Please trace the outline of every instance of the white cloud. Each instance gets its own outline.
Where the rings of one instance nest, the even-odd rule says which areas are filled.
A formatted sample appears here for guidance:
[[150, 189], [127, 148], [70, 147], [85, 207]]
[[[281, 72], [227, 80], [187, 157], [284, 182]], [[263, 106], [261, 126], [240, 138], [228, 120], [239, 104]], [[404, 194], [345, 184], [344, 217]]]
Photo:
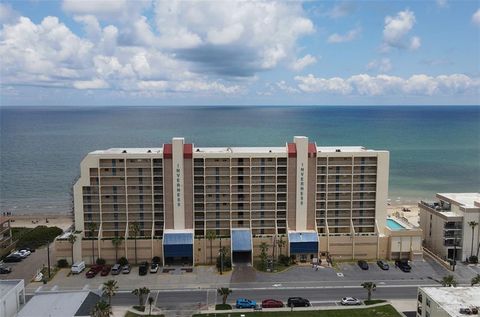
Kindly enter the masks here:
[[373, 60], [367, 64], [367, 70], [377, 70], [378, 72], [385, 73], [391, 70], [392, 68], [391, 60], [388, 58], [384, 58], [377, 60]]
[[82, 90], [87, 89], [104, 89], [109, 87], [109, 84], [105, 81], [103, 79], [95, 78], [95, 79], [83, 81], [75, 81], [73, 82], [73, 86], [74, 88]]
[[75, 15], [93, 15], [100, 19], [117, 20], [125, 20], [140, 15], [142, 11], [151, 6], [151, 0], [63, 0], [62, 5], [62, 9], [66, 12]]
[[343, 35], [336, 33], [332, 34], [329, 36], [327, 41], [330, 43], [340, 43], [349, 42], [355, 39], [359, 36], [361, 32], [361, 28], [357, 26], [357, 28], [351, 30], [347, 32], [347, 33]]
[[478, 9], [472, 16], [472, 22], [478, 26], [480, 26], [480, 9]]
[[340, 18], [348, 15], [352, 13], [355, 9], [354, 3], [350, 3], [344, 2], [334, 6], [331, 10], [327, 12], [327, 16], [334, 19]]
[[409, 48], [413, 50], [419, 48], [421, 42], [418, 36], [411, 37], [408, 41], [407, 36], [413, 28], [416, 21], [415, 16], [413, 12], [407, 9], [407, 10], [398, 12], [395, 17], [387, 16], [385, 19], [385, 23], [383, 33], [383, 49], [387, 50], [391, 48], [395, 48], [402, 49]]
[[304, 69], [304, 68], [317, 62], [317, 59], [313, 56], [309, 54], [308, 54], [303, 57], [295, 60], [291, 65], [291, 68], [296, 71], [300, 71]]
[[321, 93], [343, 95], [364, 95], [368, 96], [389, 95], [424, 95], [428, 96], [439, 95], [448, 95], [477, 94], [480, 88], [480, 78], [472, 78], [463, 74], [442, 75], [434, 77], [423, 74], [412, 75], [410, 78], [403, 78], [395, 76], [382, 75], [372, 76], [365, 74], [355, 75], [348, 78], [320, 78], [310, 74], [307, 76], [296, 76], [294, 79], [298, 82], [298, 86], [301, 91], [308, 93]]
[[10, 5], [6, 4], [0, 3], [0, 25], [15, 22], [19, 17], [19, 13], [12, 9]]
[[296, 88], [289, 85], [283, 80], [276, 83], [277, 88], [288, 93], [299, 93], [300, 91]]

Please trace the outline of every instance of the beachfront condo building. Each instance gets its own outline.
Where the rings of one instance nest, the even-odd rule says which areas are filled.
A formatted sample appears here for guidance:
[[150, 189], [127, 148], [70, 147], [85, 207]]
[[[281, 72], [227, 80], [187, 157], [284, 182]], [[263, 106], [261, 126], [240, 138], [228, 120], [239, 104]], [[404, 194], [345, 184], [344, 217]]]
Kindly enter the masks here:
[[[138, 257], [145, 260], [159, 255], [165, 263], [210, 263], [212, 255], [217, 256], [220, 245], [229, 247], [233, 261], [249, 261], [260, 252], [259, 245], [263, 242], [268, 243], [270, 252], [292, 256], [302, 261], [329, 256], [335, 259], [370, 258], [386, 257], [391, 248], [385, 238], [388, 231], [386, 227], [389, 166], [389, 152], [372, 150], [357, 146], [321, 147], [298, 135], [292, 142], [280, 147], [197, 147], [181, 138], [173, 138], [171, 143], [159, 148], [115, 148], [91, 152], [82, 160], [80, 177], [74, 187], [75, 229], [81, 243], [75, 243], [75, 257], [89, 261], [94, 250], [95, 256], [110, 259], [120, 256], [133, 257], [135, 243]], [[57, 249], [59, 256], [69, 257], [70, 244], [65, 243]], [[111, 241], [117, 236], [123, 243], [115, 251]]]
[[420, 211], [420, 225], [423, 230], [424, 240], [425, 246], [431, 251], [445, 260], [467, 260], [471, 255], [478, 256], [480, 239], [479, 235], [480, 213], [480, 193], [438, 193], [436, 196], [436, 201], [430, 202], [422, 201], [418, 204]]

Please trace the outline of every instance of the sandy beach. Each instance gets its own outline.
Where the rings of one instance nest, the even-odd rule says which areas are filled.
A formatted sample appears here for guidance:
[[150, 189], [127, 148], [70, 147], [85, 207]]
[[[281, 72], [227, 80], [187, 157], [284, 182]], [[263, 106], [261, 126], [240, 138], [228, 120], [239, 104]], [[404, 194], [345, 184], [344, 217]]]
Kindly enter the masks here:
[[33, 228], [41, 225], [51, 227], [55, 226], [65, 230], [69, 228], [73, 224], [73, 220], [71, 216], [58, 214], [33, 214], [29, 215], [13, 215], [8, 217], [11, 219], [11, 227], [20, 227]]

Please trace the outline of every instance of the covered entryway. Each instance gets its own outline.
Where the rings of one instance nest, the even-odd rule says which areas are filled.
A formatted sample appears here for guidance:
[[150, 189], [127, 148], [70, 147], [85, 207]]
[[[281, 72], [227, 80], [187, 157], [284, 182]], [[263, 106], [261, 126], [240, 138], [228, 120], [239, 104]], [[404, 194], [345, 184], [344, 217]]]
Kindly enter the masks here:
[[318, 236], [317, 232], [313, 231], [305, 231], [301, 232], [297, 231], [291, 231], [288, 233], [289, 241], [289, 247], [290, 255], [295, 255], [296, 259], [302, 262], [309, 262], [313, 259], [318, 257]]
[[164, 264], [167, 265], [186, 265], [190, 266], [193, 265], [193, 230], [165, 230], [163, 237], [163, 242]]
[[250, 229], [238, 228], [240, 229], [231, 229], [231, 240], [232, 260], [232, 264], [246, 264], [251, 263], [252, 259], [252, 237]]

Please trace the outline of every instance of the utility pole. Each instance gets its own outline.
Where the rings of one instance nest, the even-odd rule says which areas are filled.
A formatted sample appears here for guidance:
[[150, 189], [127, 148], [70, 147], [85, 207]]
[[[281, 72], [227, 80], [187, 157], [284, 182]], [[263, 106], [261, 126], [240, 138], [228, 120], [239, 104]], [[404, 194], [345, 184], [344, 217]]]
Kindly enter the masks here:
[[453, 273], [455, 270], [456, 263], [457, 251], [457, 237], [455, 232], [454, 235], [454, 251], [453, 268]]
[[220, 266], [220, 275], [224, 274], [223, 273], [223, 255], [222, 244], [222, 240], [220, 236], [220, 263], [221, 261]]
[[48, 272], [48, 276], [50, 280], [51, 277], [50, 262], [50, 253], [49, 251], [50, 241], [48, 241], [47, 246], [47, 258]]

